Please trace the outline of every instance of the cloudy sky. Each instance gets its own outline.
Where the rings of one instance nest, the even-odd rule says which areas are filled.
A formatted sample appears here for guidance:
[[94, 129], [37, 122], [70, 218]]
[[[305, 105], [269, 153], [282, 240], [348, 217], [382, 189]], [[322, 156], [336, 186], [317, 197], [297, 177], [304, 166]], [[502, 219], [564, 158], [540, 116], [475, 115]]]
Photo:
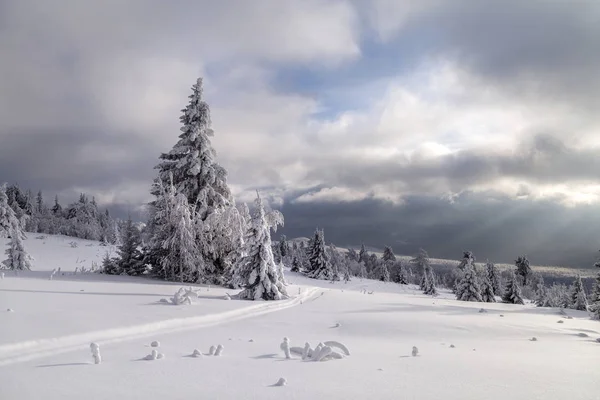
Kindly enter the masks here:
[[216, 149], [239, 201], [249, 201], [258, 187], [286, 217], [285, 234], [308, 237], [317, 225], [325, 229], [326, 239], [340, 245], [391, 245], [397, 253], [411, 254], [422, 245], [432, 256], [458, 258], [463, 250], [472, 249], [479, 260], [512, 261], [518, 254], [528, 254], [533, 264], [591, 265], [600, 247], [600, 3], [594, 0], [576, 2], [443, 0], [286, 0], [160, 1], [0, 0], [0, 179], [71, 201], [83, 190], [114, 210], [136, 212], [146, 200], [158, 155], [177, 142], [179, 113], [197, 76], [204, 76], [206, 100], [211, 104]]

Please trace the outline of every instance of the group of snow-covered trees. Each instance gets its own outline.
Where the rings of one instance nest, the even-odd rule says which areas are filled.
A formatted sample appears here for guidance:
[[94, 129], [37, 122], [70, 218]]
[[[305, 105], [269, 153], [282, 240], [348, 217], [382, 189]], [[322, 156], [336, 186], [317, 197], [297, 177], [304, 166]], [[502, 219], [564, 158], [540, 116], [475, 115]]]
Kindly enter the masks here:
[[13, 211], [23, 230], [30, 233], [53, 234], [58, 234], [91, 240], [97, 240], [107, 244], [117, 244], [119, 240], [119, 229], [120, 221], [113, 219], [107, 210], [101, 211], [94, 198], [90, 199], [85, 194], [81, 194], [79, 200], [74, 202], [63, 208], [56, 196], [52, 204], [47, 204], [40, 190], [35, 197], [31, 190], [24, 191], [16, 184], [4, 186], [4, 190], [8, 204]]
[[[503, 289], [501, 286], [500, 279], [500, 274], [494, 263], [487, 261], [482, 270], [475, 266], [475, 255], [470, 251], [464, 251], [462, 260], [453, 272], [454, 283], [452, 289], [457, 299], [463, 301], [496, 302], [496, 296], [501, 297], [502, 301], [506, 303], [517, 304], [524, 304], [520, 286], [515, 274], [511, 271]], [[518, 272], [520, 263], [526, 261], [526, 257], [519, 257], [517, 264]], [[527, 267], [530, 265], [527, 260]]]
[[283, 223], [283, 216], [279, 212], [266, 209], [258, 195], [252, 215], [246, 203], [237, 207], [227, 183], [227, 171], [216, 162], [216, 153], [209, 138], [213, 136], [209, 106], [203, 99], [202, 78], [192, 88], [189, 102], [182, 112], [180, 120], [182, 126], [178, 141], [169, 152], [160, 155], [160, 161], [156, 168], [158, 172], [151, 189], [154, 199], [149, 205], [149, 220], [143, 231], [138, 232], [128, 224], [117, 257], [105, 259], [104, 271], [108, 273], [125, 273], [134, 275], [148, 273], [160, 279], [222, 285], [242, 289], [239, 298], [257, 300], [275, 300], [287, 297], [281, 262], [276, 262], [272, 249], [270, 231]]

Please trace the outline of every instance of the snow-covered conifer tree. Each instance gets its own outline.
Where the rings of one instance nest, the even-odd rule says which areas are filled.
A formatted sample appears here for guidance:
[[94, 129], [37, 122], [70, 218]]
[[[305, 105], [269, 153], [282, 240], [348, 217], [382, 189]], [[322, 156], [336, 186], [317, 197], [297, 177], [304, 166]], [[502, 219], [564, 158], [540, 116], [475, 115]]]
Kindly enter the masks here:
[[511, 272], [510, 276], [507, 282], [504, 293], [501, 300], [505, 303], [514, 304], [524, 304], [521, 294], [521, 291], [519, 286], [515, 275]]
[[309, 259], [310, 269], [308, 276], [314, 279], [331, 280], [333, 276], [333, 271], [325, 250], [324, 230], [318, 230], [317, 228], [313, 242], [312, 251]]
[[463, 253], [463, 257], [460, 263], [457, 268], [461, 270], [462, 270], [466, 267], [469, 262], [471, 266], [475, 266], [475, 257], [472, 251], [464, 251]]
[[15, 270], [31, 270], [33, 258], [27, 253], [25, 249], [19, 232], [12, 231], [10, 235], [11, 239], [5, 252], [7, 259], [2, 262], [6, 269]]
[[495, 295], [495, 293], [493, 285], [489, 278], [489, 275], [483, 276], [481, 291], [482, 296], [482, 300], [485, 302], [496, 302]]
[[485, 271], [486, 275], [492, 286], [494, 295], [502, 295], [500, 286], [499, 275], [497, 267], [493, 263], [488, 260], [485, 266]]
[[291, 272], [300, 272], [300, 269], [301, 263], [299, 259], [298, 255], [295, 254], [292, 258], [292, 263]]
[[570, 297], [570, 305], [573, 309], [582, 311], [586, 311], [588, 306], [587, 303], [587, 299], [585, 291], [580, 275], [577, 275], [571, 290]]
[[368, 252], [365, 247], [364, 242], [361, 246], [360, 250], [358, 254], [358, 262], [362, 263], [366, 263], [368, 259], [369, 255]]
[[344, 269], [343, 257], [342, 259], [339, 252], [334, 244], [330, 244], [327, 249], [328, 257], [331, 266], [332, 272], [332, 281], [340, 281], [340, 271]]
[[141, 240], [140, 233], [137, 227], [133, 223], [131, 217], [129, 217], [125, 226], [122, 239], [122, 243], [118, 248], [118, 255], [117, 264], [119, 273], [124, 273], [128, 275], [140, 275], [144, 273], [146, 269], [141, 251], [140, 252]]
[[288, 297], [284, 283], [280, 279], [273, 256], [271, 246], [270, 228], [267, 220], [261, 198], [257, 192], [256, 206], [255, 213], [252, 220], [252, 226], [245, 238], [245, 255], [241, 260], [237, 272], [239, 279], [243, 284], [244, 289], [239, 295], [240, 299], [257, 300], [277, 300], [284, 299]]
[[164, 213], [165, 224], [160, 246], [166, 252], [161, 261], [160, 268], [163, 275], [170, 280], [178, 280], [182, 282], [206, 282], [205, 267], [197, 245], [192, 209], [183, 193], [177, 193], [172, 184], [163, 196], [167, 203], [163, 211]]
[[458, 284], [456, 288], [456, 296], [457, 300], [466, 301], [475, 301], [482, 302], [481, 289], [477, 280], [476, 274], [473, 266], [471, 263], [471, 259], [468, 259], [467, 262], [463, 268], [462, 278]]
[[421, 286], [421, 290], [424, 290], [426, 288], [423, 286], [425, 279], [426, 281], [425, 277], [429, 270], [430, 264], [429, 257], [427, 253], [424, 249], [419, 249], [419, 251], [415, 257], [409, 261], [414, 264], [421, 273], [422, 275]]
[[393, 272], [391, 273], [392, 277], [392, 280], [396, 283], [402, 284], [404, 285], [408, 284], [408, 280], [404, 266], [403, 266], [401, 261], [396, 261], [393, 265], [392, 270]]
[[598, 273], [595, 280], [592, 293], [590, 297], [589, 310], [592, 314], [592, 319], [600, 320], [600, 273]]
[[424, 276], [426, 276], [426, 281], [425, 285], [424, 294], [430, 295], [435, 297], [438, 293], [436, 285], [436, 278], [432, 268], [429, 268], [429, 269], [428, 273]]
[[523, 286], [527, 286], [527, 280], [530, 275], [532, 272], [529, 261], [526, 256], [519, 256], [515, 262], [515, 266], [517, 267], [516, 274], [522, 277], [523, 281]]
[[8, 201], [8, 197], [6, 193], [6, 184], [0, 186], [0, 238], [6, 238], [11, 237], [11, 233], [15, 233], [22, 239], [26, 238], [22, 230], [21, 225], [14, 211], [10, 206]]
[[281, 256], [281, 260], [283, 264], [289, 263], [288, 258], [290, 256], [291, 250], [290, 246], [287, 240], [286, 235], [281, 235], [281, 237], [279, 243], [279, 252]]
[[[151, 219], [149, 225], [151, 236], [160, 236], [166, 222], [158, 217], [165, 214], [160, 211], [165, 205], [159, 183], [172, 181], [176, 192], [184, 195], [189, 205], [193, 207], [192, 214], [196, 223], [198, 248], [203, 258], [207, 273], [211, 275], [211, 280], [220, 283], [227, 279], [222, 277], [231, 273], [232, 265], [239, 256], [239, 248], [238, 237], [229, 236], [231, 228], [228, 223], [235, 211], [226, 209], [235, 208], [233, 197], [227, 184], [227, 171], [216, 162], [216, 153], [211, 144], [210, 137], [214, 135], [211, 125], [209, 105], [202, 99], [203, 90], [201, 77], [192, 88], [189, 102], [180, 118], [182, 126], [178, 141], [169, 153], [164, 153], [160, 156], [161, 162], [157, 165], [158, 176], [151, 193], [157, 197], [150, 205]], [[164, 263], [166, 255], [161, 248], [162, 240], [151, 240], [154, 246], [150, 246], [148, 260], [154, 267]], [[227, 220], [217, 223], [220, 218]]]

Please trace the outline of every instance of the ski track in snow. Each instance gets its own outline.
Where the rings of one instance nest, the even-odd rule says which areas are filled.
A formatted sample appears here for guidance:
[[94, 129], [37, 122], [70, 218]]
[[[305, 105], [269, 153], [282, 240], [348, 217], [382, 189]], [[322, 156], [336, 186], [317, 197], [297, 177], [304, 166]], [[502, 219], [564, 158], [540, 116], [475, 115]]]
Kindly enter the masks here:
[[247, 307], [216, 314], [211, 314], [194, 317], [178, 318], [133, 326], [117, 328], [47, 339], [34, 340], [0, 345], [0, 366], [12, 364], [86, 348], [93, 342], [104, 345], [152, 336], [157, 334], [178, 332], [213, 326], [259, 316], [296, 306], [329, 289], [312, 287], [306, 289], [299, 295], [291, 299], [280, 301], [266, 302]]

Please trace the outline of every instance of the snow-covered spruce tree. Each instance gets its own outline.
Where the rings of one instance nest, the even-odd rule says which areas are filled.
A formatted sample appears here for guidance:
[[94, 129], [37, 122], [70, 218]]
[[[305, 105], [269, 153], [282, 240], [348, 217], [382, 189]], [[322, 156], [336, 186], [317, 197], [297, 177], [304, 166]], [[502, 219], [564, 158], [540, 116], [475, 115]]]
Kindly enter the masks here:
[[514, 304], [524, 304], [521, 294], [521, 291], [516, 278], [515, 274], [511, 272], [510, 276], [507, 282], [504, 293], [501, 300], [505, 303]]
[[365, 263], [368, 261], [369, 254], [365, 247], [364, 243], [362, 244], [358, 254], [358, 262]]
[[456, 296], [457, 300], [466, 301], [475, 301], [482, 302], [481, 289], [477, 280], [476, 274], [470, 258], [467, 262], [463, 268], [462, 278], [458, 284], [456, 288]]
[[438, 293], [436, 285], [436, 278], [432, 268], [429, 268], [428, 274], [426, 274], [426, 280], [424, 294], [430, 295], [435, 297]]
[[270, 227], [266, 217], [265, 212], [260, 196], [257, 192], [256, 207], [252, 221], [252, 225], [249, 231], [245, 237], [245, 256], [242, 258], [236, 271], [240, 282], [243, 282], [244, 289], [239, 295], [240, 299], [255, 300], [280, 300], [288, 297], [284, 283], [280, 279], [273, 256], [271, 246]]
[[346, 283], [350, 281], [351, 280], [350, 269], [348, 264], [346, 264], [346, 265], [343, 272], [343, 281]]
[[14, 231], [22, 240], [25, 236], [20, 223], [12, 207], [10, 207], [6, 190], [6, 184], [0, 185], [0, 238], [9, 238]]
[[481, 290], [482, 298], [483, 302], [489, 302], [487, 303], [496, 302], [495, 295], [495, 293], [493, 285], [489, 278], [490, 277], [486, 275], [482, 280]]
[[121, 273], [134, 276], [143, 274], [145, 272], [146, 268], [143, 255], [140, 250], [141, 244], [141, 238], [139, 230], [134, 224], [130, 216], [126, 223], [122, 238], [122, 243], [118, 248], [117, 252], [118, 256], [117, 261], [117, 268], [120, 274]]
[[2, 262], [5, 269], [14, 270], [31, 270], [33, 258], [26, 252], [20, 234], [16, 231], [12, 231], [10, 234], [11, 240], [7, 245], [8, 247], [5, 252], [7, 259]]
[[572, 289], [570, 295], [570, 308], [577, 310], [583, 311], [587, 311], [588, 307], [586, 294], [580, 275], [577, 276], [573, 284]]
[[528, 280], [528, 278], [532, 272], [529, 261], [526, 256], [519, 256], [515, 262], [516, 270], [516, 274], [522, 277], [523, 281], [523, 286], [527, 286]]
[[346, 253], [345, 256], [348, 260], [358, 262], [359, 258], [358, 254], [355, 249], [349, 248]]
[[380, 268], [380, 273], [379, 280], [383, 282], [389, 282], [390, 280], [390, 273], [387, 265], [385, 262], [381, 262], [380, 265], [379, 270]]
[[391, 280], [391, 275], [396, 263], [396, 257], [391, 247], [389, 246], [385, 246], [383, 255], [382, 256], [382, 262], [383, 270], [379, 279], [386, 282]]
[[340, 273], [345, 267], [343, 257], [342, 257], [334, 244], [330, 244], [327, 248], [328, 258], [330, 261], [332, 272], [332, 281], [340, 281]]
[[420, 272], [422, 276], [421, 282], [420, 286], [421, 290], [425, 290], [424, 284], [426, 280], [426, 276], [430, 268], [430, 264], [429, 257], [427, 253], [424, 249], [419, 249], [419, 251], [414, 258], [410, 260], [410, 263], [414, 264]]
[[463, 257], [457, 268], [461, 270], [465, 269], [468, 263], [472, 266], [476, 265], [475, 264], [475, 257], [472, 251], [464, 251], [463, 253]]
[[294, 255], [292, 258], [292, 261], [291, 272], [300, 272], [301, 263], [298, 257], [298, 255]]
[[595, 280], [592, 293], [590, 297], [589, 310], [591, 313], [593, 319], [600, 320], [600, 273], [598, 273]]
[[501, 295], [502, 293], [500, 285], [499, 274], [498, 270], [494, 263], [493, 263], [488, 260], [485, 266], [485, 273], [491, 284], [493, 289], [493, 293], [496, 295]]
[[163, 195], [167, 203], [163, 212], [166, 222], [160, 244], [165, 253], [161, 260], [160, 269], [166, 278], [170, 280], [178, 280], [182, 282], [206, 282], [205, 266], [199, 250], [196, 238], [197, 231], [194, 226], [193, 207], [188, 204], [186, 196], [182, 193], [176, 193], [175, 187], [171, 185]]
[[[183, 111], [180, 120], [182, 125], [179, 140], [170, 152], [161, 154], [158, 166], [158, 176], [151, 193], [157, 198], [150, 204], [150, 219], [149, 228], [152, 236], [161, 236], [166, 221], [160, 219], [161, 209], [165, 206], [158, 182], [169, 182], [171, 178], [177, 194], [184, 194], [189, 205], [193, 207], [192, 215], [198, 232], [196, 236], [199, 251], [205, 265], [206, 279], [220, 284], [225, 280], [223, 276], [231, 272], [231, 267], [239, 255], [239, 238], [230, 236], [228, 221], [217, 223], [218, 219], [234, 219], [233, 214], [240, 214], [230, 208], [235, 208], [233, 197], [227, 184], [227, 171], [216, 162], [216, 153], [211, 144], [210, 137], [214, 134], [211, 125], [209, 105], [202, 99], [203, 90], [201, 77], [193, 86], [189, 103]], [[161, 247], [162, 240], [151, 240], [148, 260], [154, 267], [164, 263], [166, 255]]]
[[309, 261], [310, 265], [310, 270], [308, 277], [315, 279], [326, 280], [331, 280], [333, 277], [333, 270], [326, 253], [325, 248], [324, 230], [316, 230], [311, 254]]
[[392, 281], [396, 283], [405, 285], [408, 284], [408, 280], [404, 266], [403, 266], [401, 261], [398, 260], [393, 264], [391, 276]]
[[286, 266], [289, 262], [289, 257], [291, 253], [291, 249], [288, 241], [286, 235], [281, 235], [279, 243], [279, 252], [281, 256], [281, 262]]
[[118, 266], [117, 261], [119, 261], [115, 258], [111, 258], [109, 252], [106, 252], [103, 258], [102, 262], [101, 273], [112, 275], [119, 275], [121, 272]]

